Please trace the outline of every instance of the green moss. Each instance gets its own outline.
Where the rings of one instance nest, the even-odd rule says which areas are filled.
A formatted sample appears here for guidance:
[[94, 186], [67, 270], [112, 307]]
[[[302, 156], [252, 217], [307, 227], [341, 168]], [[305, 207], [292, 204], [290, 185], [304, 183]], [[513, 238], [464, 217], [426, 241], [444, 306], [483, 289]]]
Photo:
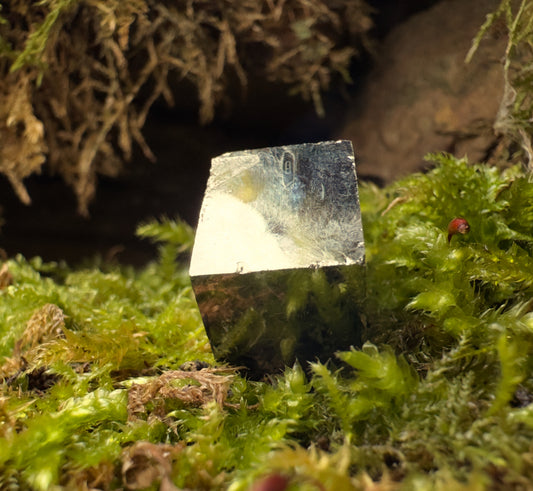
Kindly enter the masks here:
[[[391, 489], [519, 489], [533, 478], [530, 444], [533, 437], [533, 206], [533, 182], [517, 167], [501, 171], [481, 164], [472, 165], [444, 154], [431, 156], [436, 168], [425, 174], [413, 175], [384, 189], [362, 183], [360, 193], [367, 249], [366, 298], [362, 301], [366, 344], [338, 354], [337, 365], [313, 363], [309, 378], [299, 364], [261, 383], [208, 367], [214, 363], [189, 284], [186, 265], [193, 232], [184, 224], [167, 220], [142, 226], [139, 232], [160, 244], [160, 259], [141, 270], [106, 265], [78, 270], [19, 257], [7, 262], [12, 281], [0, 291], [0, 349], [3, 357], [0, 408], [0, 471], [2, 487], [29, 489], [71, 488], [85, 486], [111, 489], [142, 482], [148, 487], [169, 479], [181, 488], [246, 490], [256, 481], [280, 475], [295, 489], [357, 489], [367, 489], [374, 480]], [[470, 221], [470, 234], [448, 237], [447, 224], [458, 215]], [[151, 469], [149, 484], [144, 481], [146, 468]]]
[[17, 56], [11, 65], [10, 71], [15, 71], [26, 66], [40, 66], [44, 69], [43, 56], [52, 33], [54, 27], [63, 14], [80, 2], [80, 0], [66, 0], [46, 1], [39, 2], [41, 6], [48, 6], [50, 10], [47, 13], [43, 22], [34, 29], [29, 35], [27, 39], [23, 50]]

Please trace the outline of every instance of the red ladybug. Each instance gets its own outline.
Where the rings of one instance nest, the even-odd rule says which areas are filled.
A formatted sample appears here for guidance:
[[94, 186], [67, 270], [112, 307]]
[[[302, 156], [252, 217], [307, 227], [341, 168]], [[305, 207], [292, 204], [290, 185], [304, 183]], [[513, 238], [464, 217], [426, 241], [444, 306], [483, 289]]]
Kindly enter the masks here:
[[252, 487], [250, 491], [285, 491], [289, 484], [290, 479], [283, 475], [277, 473], [273, 473], [255, 482]]
[[452, 236], [458, 233], [463, 234], [461, 235], [467, 234], [470, 230], [470, 226], [467, 220], [460, 217], [456, 217], [450, 222], [448, 226], [448, 242], [450, 243]]

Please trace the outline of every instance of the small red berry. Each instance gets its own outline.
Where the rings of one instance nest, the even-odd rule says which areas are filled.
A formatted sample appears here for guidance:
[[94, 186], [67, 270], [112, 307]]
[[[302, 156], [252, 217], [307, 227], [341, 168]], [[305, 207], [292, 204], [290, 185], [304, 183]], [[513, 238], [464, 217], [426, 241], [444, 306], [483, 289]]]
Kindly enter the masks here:
[[251, 488], [251, 491], [284, 491], [287, 489], [289, 482], [289, 478], [280, 474], [276, 473], [271, 474], [262, 478], [254, 483]]
[[456, 217], [450, 222], [448, 226], [448, 242], [450, 242], [453, 235], [459, 233], [463, 235], [468, 233], [470, 230], [470, 226], [467, 220], [460, 217]]

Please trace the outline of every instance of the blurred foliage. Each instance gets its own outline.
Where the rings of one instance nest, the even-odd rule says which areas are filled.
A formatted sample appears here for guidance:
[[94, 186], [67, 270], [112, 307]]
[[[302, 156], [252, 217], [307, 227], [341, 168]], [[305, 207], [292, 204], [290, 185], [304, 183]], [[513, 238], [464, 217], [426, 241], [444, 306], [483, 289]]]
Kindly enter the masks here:
[[529, 169], [533, 170], [533, 127], [531, 115], [533, 111], [533, 0], [502, 0], [496, 11], [488, 15], [486, 20], [475, 39], [467, 56], [467, 61], [472, 58], [484, 37], [505, 35], [507, 39], [507, 45], [503, 61], [504, 81], [504, 92], [494, 127], [495, 131], [504, 138], [499, 149], [504, 161], [513, 155], [513, 142], [518, 143], [528, 160]]
[[[139, 271], [126, 267], [104, 266], [80, 270], [20, 257], [5, 262], [0, 273], [0, 379], [0, 487], [8, 489], [228, 489], [449, 490], [492, 490], [529, 489], [533, 476], [533, 183], [518, 165], [503, 171], [443, 155], [433, 155], [434, 170], [414, 175], [383, 189], [364, 183], [359, 187], [367, 251], [367, 293], [361, 308], [366, 323], [365, 344], [337, 354], [341, 365], [312, 363], [309, 377], [300, 364], [262, 381], [249, 381], [231, 367], [215, 366], [191, 291], [185, 265], [192, 238], [190, 227], [167, 219], [138, 227], [142, 235], [161, 244], [161, 259]], [[448, 239], [447, 224], [458, 215], [468, 220], [472, 231]]]
[[213, 119], [216, 104], [229, 95], [231, 83], [245, 91], [249, 74], [287, 85], [288, 89], [313, 101], [318, 112], [323, 113], [320, 93], [329, 87], [333, 77], [339, 76], [347, 80], [350, 61], [368, 41], [366, 35], [372, 26], [369, 8], [363, 0], [328, 2], [321, 0], [220, 0], [209, 2], [201, 0], [180, 0], [176, 2], [157, 0], [47, 0], [35, 2], [15, 0], [1, 4], [0, 17], [0, 171], [7, 176], [21, 200], [28, 204], [30, 200], [22, 179], [39, 170], [45, 161], [51, 172], [60, 174], [76, 193], [81, 213], [87, 213], [87, 206], [94, 194], [97, 175], [116, 176], [120, 171], [123, 160], [129, 161], [134, 141], [150, 159], [154, 158], [141, 133], [151, 105], [162, 96], [170, 106], [180, 89], [175, 80], [187, 80], [197, 89], [200, 120], [205, 123]]

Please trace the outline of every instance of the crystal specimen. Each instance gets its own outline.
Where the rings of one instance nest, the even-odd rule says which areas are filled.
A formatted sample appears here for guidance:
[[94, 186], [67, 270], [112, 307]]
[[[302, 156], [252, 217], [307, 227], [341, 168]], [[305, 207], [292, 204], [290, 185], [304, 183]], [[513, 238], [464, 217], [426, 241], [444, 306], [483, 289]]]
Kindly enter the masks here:
[[364, 291], [364, 245], [353, 150], [350, 141], [305, 144], [232, 152], [214, 158], [201, 210], [190, 266], [190, 275], [195, 295], [214, 354], [217, 359], [247, 367], [252, 378], [282, 370], [284, 366], [317, 359], [325, 360], [336, 351], [359, 343], [362, 329], [357, 309]]

